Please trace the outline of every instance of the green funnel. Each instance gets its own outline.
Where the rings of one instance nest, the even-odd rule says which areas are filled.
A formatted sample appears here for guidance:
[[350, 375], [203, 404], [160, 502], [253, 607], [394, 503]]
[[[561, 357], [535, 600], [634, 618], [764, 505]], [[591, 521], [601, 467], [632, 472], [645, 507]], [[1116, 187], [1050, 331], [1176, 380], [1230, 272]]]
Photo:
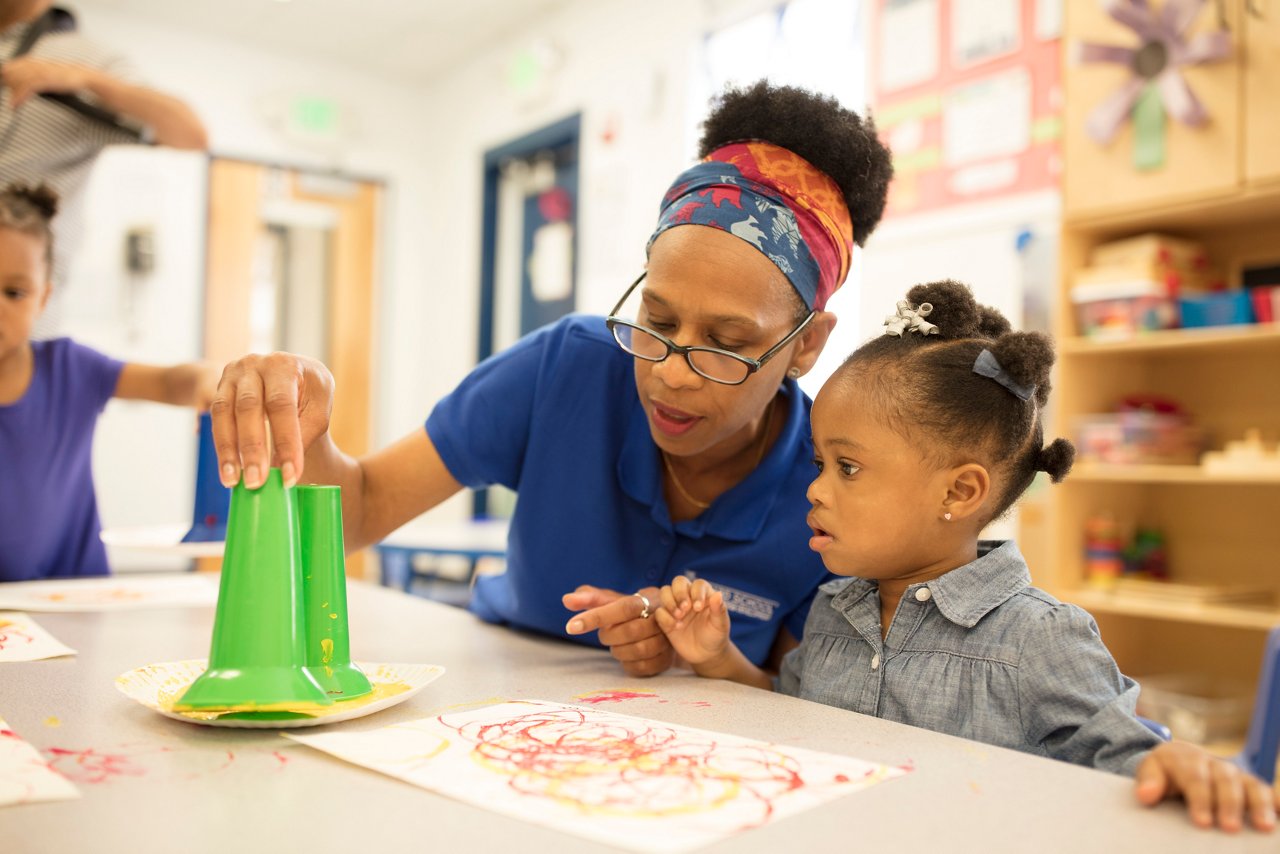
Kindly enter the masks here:
[[173, 706], [176, 711], [209, 710], [250, 711], [305, 711], [307, 706], [331, 706], [333, 701], [306, 668], [302, 565], [297, 534], [293, 490], [284, 488], [280, 471], [272, 468], [263, 487], [251, 490], [238, 483], [231, 496], [223, 565], [208, 667]]
[[309, 672], [333, 700], [347, 700], [370, 693], [373, 688], [367, 677], [350, 659], [346, 591], [345, 561], [340, 486], [298, 485], [295, 494], [304, 581], [303, 596], [306, 631], [306, 665]]

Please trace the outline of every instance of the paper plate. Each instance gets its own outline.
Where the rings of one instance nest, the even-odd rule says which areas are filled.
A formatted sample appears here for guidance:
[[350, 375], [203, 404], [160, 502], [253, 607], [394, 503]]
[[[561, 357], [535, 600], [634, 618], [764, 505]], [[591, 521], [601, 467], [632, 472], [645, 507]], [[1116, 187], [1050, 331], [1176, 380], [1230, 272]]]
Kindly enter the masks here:
[[358, 662], [375, 689], [372, 694], [335, 704], [315, 713], [283, 719], [276, 713], [235, 713], [177, 712], [172, 709], [174, 703], [206, 668], [206, 659], [151, 664], [122, 674], [115, 679], [116, 686], [123, 694], [166, 717], [199, 725], [246, 728], [294, 728], [324, 725], [366, 716], [406, 701], [445, 672], [438, 665]]
[[154, 526], [122, 527], [101, 530], [100, 538], [104, 544], [113, 548], [134, 549], [192, 558], [221, 556], [224, 551], [224, 541], [182, 542], [189, 529], [190, 525], [158, 525]]

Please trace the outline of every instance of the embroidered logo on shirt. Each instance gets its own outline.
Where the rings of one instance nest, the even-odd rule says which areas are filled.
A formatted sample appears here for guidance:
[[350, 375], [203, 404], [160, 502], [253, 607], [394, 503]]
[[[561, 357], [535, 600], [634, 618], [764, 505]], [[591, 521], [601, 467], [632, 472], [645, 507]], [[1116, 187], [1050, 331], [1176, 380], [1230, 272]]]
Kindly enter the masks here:
[[[709, 584], [723, 595], [728, 610], [733, 613], [767, 622], [772, 620], [774, 611], [781, 603], [755, 594], [740, 590], [707, 579]], [[696, 580], [697, 574], [690, 570], [683, 574], [691, 581]]]

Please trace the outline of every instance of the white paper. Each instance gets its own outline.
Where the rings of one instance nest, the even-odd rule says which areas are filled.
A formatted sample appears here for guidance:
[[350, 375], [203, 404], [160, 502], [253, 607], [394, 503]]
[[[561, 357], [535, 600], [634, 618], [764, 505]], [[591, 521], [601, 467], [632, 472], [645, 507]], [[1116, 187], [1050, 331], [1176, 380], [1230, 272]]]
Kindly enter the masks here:
[[686, 851], [783, 818], [906, 773], [900, 768], [583, 707], [533, 700], [467, 710], [360, 732], [334, 732], [285, 736], [353, 763], [393, 776], [434, 792], [528, 822], [634, 851]]
[[531, 284], [532, 295], [540, 302], [562, 301], [570, 297], [573, 291], [573, 246], [574, 228], [567, 222], [556, 222], [543, 225], [536, 229], [533, 235], [533, 247], [527, 263]]
[[118, 576], [78, 579], [63, 579], [6, 583], [0, 584], [0, 609], [55, 612], [123, 610], [141, 608], [211, 606], [216, 604], [218, 592], [218, 577], [213, 575], [187, 573], [146, 576]]
[[951, 59], [955, 67], [965, 67], [1016, 51], [1021, 43], [1021, 0], [951, 0]]
[[0, 611], [0, 662], [32, 661], [68, 655], [74, 655], [76, 651], [64, 645], [36, 623], [25, 613], [9, 611]]
[[4, 719], [0, 717], [0, 806], [17, 805], [38, 802], [78, 798], [80, 794], [73, 784], [52, 770], [34, 747], [22, 739], [12, 730]]
[[1030, 76], [1026, 69], [1018, 68], [949, 90], [943, 98], [943, 159], [946, 166], [953, 167], [990, 158], [1016, 155], [1026, 150], [1030, 144], [1032, 103]]
[[939, 70], [939, 14], [937, 0], [887, 0], [882, 10], [881, 19], [879, 66], [879, 86], [884, 91], [893, 91], [934, 79]]

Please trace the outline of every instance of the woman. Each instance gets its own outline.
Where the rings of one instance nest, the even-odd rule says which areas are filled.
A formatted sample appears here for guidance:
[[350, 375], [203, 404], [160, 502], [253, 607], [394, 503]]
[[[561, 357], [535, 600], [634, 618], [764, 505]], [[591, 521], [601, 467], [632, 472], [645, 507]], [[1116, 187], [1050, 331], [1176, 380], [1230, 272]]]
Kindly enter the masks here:
[[[281, 466], [285, 480], [341, 484], [347, 547], [368, 545], [461, 489], [499, 483], [518, 491], [505, 574], [478, 579], [471, 607], [480, 617], [554, 635], [597, 635], [631, 675], [655, 675], [672, 664], [672, 649], [650, 616], [658, 588], [679, 574], [717, 585], [736, 614], [733, 639], [755, 663], [768, 666], [797, 643], [811, 599], [827, 573], [807, 543], [805, 490], [812, 476], [807, 399], [795, 382], [814, 365], [836, 321], [824, 304], [848, 273], [853, 244], [863, 242], [882, 214], [892, 165], [871, 124], [822, 95], [760, 83], [722, 96], [705, 124], [700, 163], [680, 174], [664, 197], [643, 276], [630, 286], [609, 318], [571, 316], [532, 334], [481, 365], [435, 408], [422, 429], [361, 460], [341, 453], [327, 433], [333, 378], [320, 363], [287, 354], [248, 356], [228, 366], [211, 410], [224, 484], [260, 485], [269, 464]], [[275, 451], [267, 458], [264, 419], [271, 423]]]

